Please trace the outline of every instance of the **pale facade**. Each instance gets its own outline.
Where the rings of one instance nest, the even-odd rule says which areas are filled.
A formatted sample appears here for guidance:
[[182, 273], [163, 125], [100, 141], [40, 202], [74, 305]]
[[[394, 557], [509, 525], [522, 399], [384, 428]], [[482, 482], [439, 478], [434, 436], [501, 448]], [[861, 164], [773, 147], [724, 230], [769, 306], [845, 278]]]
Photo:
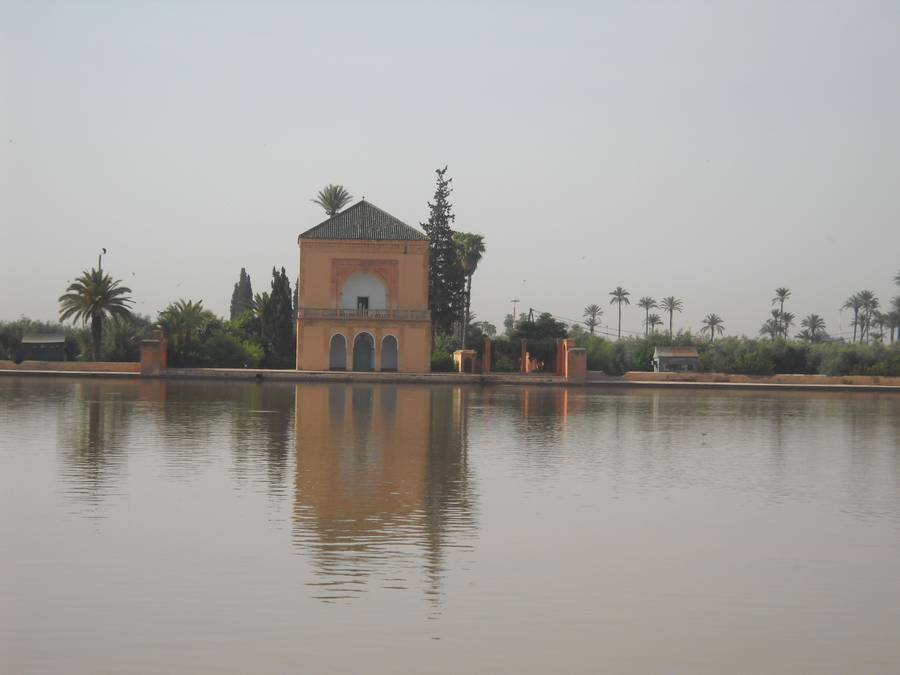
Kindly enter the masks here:
[[422, 233], [363, 200], [302, 234], [298, 239], [300, 254], [297, 329], [297, 370], [338, 370], [426, 373], [430, 370], [431, 320], [428, 305], [428, 241]]

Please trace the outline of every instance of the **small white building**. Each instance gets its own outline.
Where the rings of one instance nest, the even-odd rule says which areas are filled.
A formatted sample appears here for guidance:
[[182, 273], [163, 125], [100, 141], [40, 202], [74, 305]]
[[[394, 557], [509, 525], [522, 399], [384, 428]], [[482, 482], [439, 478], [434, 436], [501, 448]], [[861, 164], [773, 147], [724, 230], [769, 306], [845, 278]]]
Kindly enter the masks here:
[[655, 372], [695, 372], [699, 370], [699, 356], [697, 350], [692, 347], [656, 347], [654, 351], [653, 362]]

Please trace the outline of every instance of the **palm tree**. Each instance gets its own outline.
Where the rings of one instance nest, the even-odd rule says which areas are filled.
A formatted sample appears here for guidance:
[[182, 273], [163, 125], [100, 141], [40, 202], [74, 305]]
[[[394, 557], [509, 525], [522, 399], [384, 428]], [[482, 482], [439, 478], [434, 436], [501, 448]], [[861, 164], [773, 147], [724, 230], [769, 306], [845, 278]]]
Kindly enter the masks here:
[[782, 332], [784, 339], [788, 339], [788, 334], [790, 326], [794, 324], [795, 314], [788, 312], [781, 312], [779, 317], [781, 326]]
[[891, 341], [893, 344], [894, 338], [894, 329], [900, 329], [900, 296], [896, 296], [890, 301], [893, 308], [889, 315], [892, 317], [891, 336]]
[[318, 192], [316, 197], [310, 200], [319, 205], [324, 209], [328, 216], [334, 216], [345, 206], [352, 200], [352, 195], [341, 185], [330, 184]]
[[608, 294], [612, 296], [611, 304], [618, 304], [618, 339], [621, 339], [621, 310], [622, 304], [630, 305], [628, 297], [631, 294], [620, 286], [618, 286], [613, 291]]
[[859, 313], [862, 308], [862, 302], [858, 293], [852, 295], [847, 299], [841, 309], [851, 309], [853, 312], [852, 326], [853, 324], [853, 336], [852, 341], [856, 343], [857, 331], [857, 327], [859, 324]]
[[649, 313], [650, 309], [657, 308], [658, 306], [655, 300], [651, 297], [645, 296], [638, 301], [637, 305], [645, 310], [645, 337], [649, 331]]
[[892, 312], [887, 312], [875, 311], [872, 323], [879, 328], [878, 338], [882, 343], [884, 340], [884, 332], [887, 327], [893, 334]]
[[671, 340], [673, 336], [673, 313], [676, 311], [681, 312], [683, 308], [683, 304], [681, 300], [677, 299], [673, 296], [668, 296], [661, 300], [660, 306], [669, 316], [669, 336]]
[[801, 320], [800, 326], [805, 329], [804, 332], [806, 335], [804, 339], [808, 339], [811, 342], [816, 342], [820, 340], [825, 331], [825, 322], [823, 318], [816, 314], [810, 314]]
[[783, 313], [785, 301], [791, 296], [791, 292], [788, 288], [780, 287], [775, 290], [775, 296], [772, 300], [772, 304], [779, 303], [779, 313]]
[[[776, 319], [770, 318], [763, 323], [759, 331], [759, 335], [768, 335], [773, 341], [781, 332], [780, 325]], [[777, 313], [777, 310], [773, 310], [773, 313]]]
[[466, 278], [465, 301], [465, 312], [462, 330], [462, 347], [466, 348], [466, 335], [470, 319], [470, 311], [472, 278], [485, 251], [484, 236], [479, 234], [460, 232], [455, 232], [452, 237], [457, 250], [457, 255]]
[[900, 327], [900, 296], [894, 298], [894, 304], [896, 308], [891, 311], [887, 314], [889, 322], [888, 327], [890, 331], [890, 342], [893, 343], [894, 339], [895, 330]]
[[703, 326], [701, 329], [701, 334], [708, 331], [710, 340], [713, 341], [716, 334], [721, 335], [724, 333], [724, 320], [715, 313], [711, 313], [706, 315], [702, 322]]
[[864, 290], [857, 293], [860, 303], [860, 307], [862, 314], [862, 322], [860, 340], [864, 338], [868, 341], [869, 333], [869, 329], [872, 323], [873, 317], [879, 306], [879, 300], [872, 290]]
[[896, 285], [900, 286], [900, 271], [898, 271], [894, 278], [894, 281]]
[[215, 319], [215, 315], [210, 311], [203, 308], [202, 300], [196, 301], [180, 299], [170, 304], [158, 314], [158, 322], [163, 328], [167, 334], [172, 336], [175, 348], [183, 351], [190, 345], [193, 338], [201, 333], [206, 326]]
[[71, 318], [86, 324], [90, 319], [92, 342], [92, 358], [96, 361], [100, 360], [103, 323], [108, 317], [131, 317], [130, 307], [134, 303], [129, 296], [131, 289], [121, 285], [121, 281], [112, 279], [109, 275], [103, 274], [102, 269], [93, 269], [86, 271], [67, 287], [66, 293], [59, 298], [61, 321]]
[[663, 321], [657, 313], [651, 313], [648, 318], [648, 322], [651, 332], [655, 332], [656, 327], [662, 325]]
[[584, 308], [583, 316], [585, 319], [584, 323], [589, 329], [591, 335], [594, 335], [595, 328], [599, 323], [599, 316], [601, 316], [603, 312], [602, 308], [596, 304], [591, 304]]

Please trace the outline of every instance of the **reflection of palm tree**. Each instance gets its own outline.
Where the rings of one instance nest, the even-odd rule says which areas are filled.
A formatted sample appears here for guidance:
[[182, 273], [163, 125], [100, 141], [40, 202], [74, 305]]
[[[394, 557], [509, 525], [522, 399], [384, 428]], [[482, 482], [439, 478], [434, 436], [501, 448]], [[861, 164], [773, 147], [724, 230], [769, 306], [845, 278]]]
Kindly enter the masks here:
[[92, 341], [92, 359], [96, 361], [101, 359], [101, 349], [103, 322], [109, 317], [117, 317], [126, 318], [130, 316], [130, 305], [134, 303], [129, 296], [131, 290], [98, 269], [91, 269], [90, 273], [86, 271], [66, 288], [67, 292], [59, 298], [61, 321], [72, 318], [85, 324], [90, 320]]
[[646, 296], [641, 298], [637, 304], [641, 308], [645, 309], [645, 337], [649, 331], [649, 315], [650, 309], [657, 308], [659, 304], [651, 297]]
[[230, 418], [238, 475], [250, 475], [264, 467], [267, 472], [265, 483], [272, 492], [282, 489], [287, 467], [287, 460], [291, 438], [291, 420], [294, 402], [294, 386], [273, 383], [264, 387], [254, 386], [240, 386], [228, 389], [226, 400], [236, 404]]
[[596, 304], [590, 304], [584, 308], [583, 316], [585, 319], [584, 323], [589, 329], [591, 335], [594, 335], [595, 329], [599, 322], [598, 318], [603, 312], [602, 308]]
[[713, 341], [716, 334], [721, 335], [724, 333], [724, 322], [721, 317], [714, 313], [710, 313], [702, 320], [703, 328], [701, 328], [701, 333], [706, 332], [709, 334], [710, 341]]
[[669, 316], [669, 336], [671, 340], [673, 336], [673, 313], [676, 311], [681, 312], [683, 308], [683, 302], [673, 296], [669, 296], [662, 299], [660, 306]]
[[71, 495], [94, 504], [98, 503], [112, 487], [111, 483], [119, 473], [125, 458], [123, 450], [128, 432], [137, 390], [132, 386], [120, 385], [113, 389], [102, 383], [78, 384], [73, 402], [74, 414], [65, 409], [66, 423], [60, 426], [59, 447], [65, 451], [63, 460], [66, 467], [65, 480], [71, 484]]
[[619, 285], [613, 291], [608, 294], [612, 297], [610, 304], [618, 304], [618, 338], [621, 338], [621, 312], [623, 304], [630, 304], [628, 297], [630, 293]]

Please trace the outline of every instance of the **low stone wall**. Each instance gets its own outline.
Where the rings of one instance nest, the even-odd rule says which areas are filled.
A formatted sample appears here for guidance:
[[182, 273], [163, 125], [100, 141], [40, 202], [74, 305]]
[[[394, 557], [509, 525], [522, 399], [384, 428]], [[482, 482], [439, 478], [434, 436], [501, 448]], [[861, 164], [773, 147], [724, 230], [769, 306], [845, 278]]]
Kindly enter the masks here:
[[900, 386], [900, 377], [887, 377], [858, 375], [848, 376], [837, 376], [790, 374], [782, 374], [770, 376], [757, 376], [717, 373], [690, 373], [629, 371], [624, 376], [624, 380], [634, 382], [668, 382], [756, 384], [813, 385], [891, 386]]
[[67, 361], [63, 362], [45, 361], [24, 361], [20, 364], [16, 364], [10, 361], [0, 361], [0, 370], [17, 372], [26, 371], [60, 372], [62, 373], [71, 372], [122, 373], [140, 374], [140, 363], [134, 362], [89, 362]]

